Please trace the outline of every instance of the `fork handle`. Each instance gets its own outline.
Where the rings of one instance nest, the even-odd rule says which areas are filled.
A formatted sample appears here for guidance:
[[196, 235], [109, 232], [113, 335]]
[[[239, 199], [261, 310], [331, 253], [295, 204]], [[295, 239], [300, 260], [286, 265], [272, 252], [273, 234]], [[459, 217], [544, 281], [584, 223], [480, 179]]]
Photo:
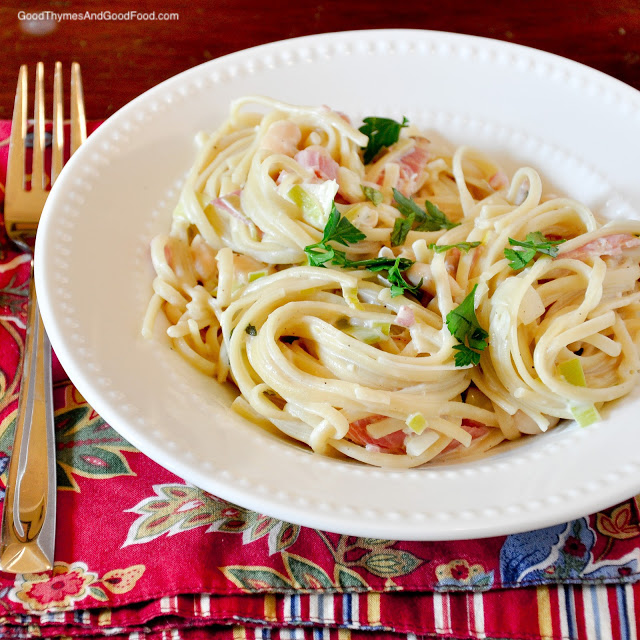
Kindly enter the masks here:
[[36, 573], [52, 569], [55, 543], [56, 473], [55, 444], [51, 365], [51, 347], [40, 316], [34, 285], [32, 259], [28, 306], [28, 320], [24, 351], [22, 378], [13, 447], [9, 466], [0, 539], [0, 569], [11, 573]]

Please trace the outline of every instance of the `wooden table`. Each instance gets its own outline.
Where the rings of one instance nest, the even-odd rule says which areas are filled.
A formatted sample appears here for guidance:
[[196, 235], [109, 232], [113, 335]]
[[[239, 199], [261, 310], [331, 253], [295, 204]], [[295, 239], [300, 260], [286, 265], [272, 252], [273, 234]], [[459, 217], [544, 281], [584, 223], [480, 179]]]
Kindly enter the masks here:
[[[40, 20], [19, 20], [22, 15], [48, 11], [46, 3], [6, 1], [0, 11], [0, 118], [11, 117], [19, 64], [43, 60], [50, 69], [55, 60], [61, 60], [67, 67], [72, 60], [80, 62], [84, 71], [88, 117], [94, 119], [103, 119], [144, 91], [179, 72], [211, 59], [248, 47], [282, 39], [317, 33], [356, 29], [385, 28], [419, 28], [465, 33], [509, 41], [555, 53], [591, 66], [640, 89], [640, 0], [496, 0], [485, 2], [474, 0], [451, 0], [444, 2], [404, 0], [399, 2], [381, 1], [317, 0], [311, 3], [282, 1], [226, 0], [204, 3], [169, 0], [163, 3], [153, 3], [148, 0], [113, 0], [108, 3], [69, 0], [50, 3], [51, 11]], [[140, 14], [177, 14], [171, 20], [147, 19], [140, 15], [125, 19], [112, 19], [133, 9]], [[82, 20], [68, 16], [58, 17], [53, 13], [103, 13], [102, 19]]]

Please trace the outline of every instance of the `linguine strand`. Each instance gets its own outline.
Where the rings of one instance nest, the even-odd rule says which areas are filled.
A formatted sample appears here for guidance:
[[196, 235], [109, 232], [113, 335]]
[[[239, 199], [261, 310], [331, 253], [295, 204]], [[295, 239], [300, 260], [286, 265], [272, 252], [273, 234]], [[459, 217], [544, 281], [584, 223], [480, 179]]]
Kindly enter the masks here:
[[[466, 145], [453, 149], [430, 141], [413, 126], [403, 127], [397, 140], [365, 165], [362, 152], [369, 139], [343, 115], [328, 108], [289, 105], [261, 96], [234, 100], [228, 120], [214, 133], [199, 135], [200, 149], [176, 206], [171, 231], [152, 240], [151, 259], [156, 275], [142, 333], [151, 338], [154, 318], [162, 312], [168, 321], [167, 335], [178, 352], [195, 367], [218, 382], [233, 381], [239, 393], [231, 408], [263, 428], [301, 442], [324, 455], [350, 458], [366, 464], [402, 469], [437, 461], [457, 461], [480, 457], [501, 443], [540, 433], [592, 405], [594, 409], [629, 394], [638, 382], [640, 336], [639, 221], [602, 222], [585, 205], [571, 199], [545, 194], [541, 177], [533, 168], [520, 167], [510, 179], [491, 159]], [[473, 291], [476, 319], [487, 335], [488, 346], [479, 352], [477, 366], [455, 366], [458, 342], [446, 319]], [[330, 261], [310, 267], [305, 248], [314, 245], [341, 251], [347, 260], [404, 259], [412, 266], [401, 275], [416, 294], [393, 295], [391, 272], [344, 268]], [[399, 192], [423, 210], [434, 205], [451, 224], [436, 229], [413, 224], [398, 243], [394, 227], [404, 216], [393, 196]], [[325, 201], [328, 191], [336, 208], [363, 236], [359, 241], [322, 245], [329, 213]], [[561, 240], [555, 256], [538, 253], [522, 268], [511, 268], [509, 252], [532, 235]], [[584, 377], [584, 387], [560, 372], [575, 360]], [[306, 206], [291, 195], [300, 186], [317, 206]], [[453, 246], [438, 253], [433, 245]]]

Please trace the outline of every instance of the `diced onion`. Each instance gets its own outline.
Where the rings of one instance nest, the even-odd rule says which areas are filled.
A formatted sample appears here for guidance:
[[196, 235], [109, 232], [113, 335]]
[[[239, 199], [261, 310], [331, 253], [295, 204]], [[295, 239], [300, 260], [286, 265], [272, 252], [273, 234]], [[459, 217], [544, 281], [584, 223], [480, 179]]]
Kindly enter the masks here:
[[405, 449], [407, 454], [411, 456], [417, 456], [423, 453], [439, 439], [440, 435], [431, 429], [427, 429], [419, 435], [409, 435], [405, 441]]
[[524, 294], [518, 313], [518, 320], [526, 325], [532, 322], [541, 316], [545, 311], [545, 307], [539, 294], [533, 287], [529, 286]]

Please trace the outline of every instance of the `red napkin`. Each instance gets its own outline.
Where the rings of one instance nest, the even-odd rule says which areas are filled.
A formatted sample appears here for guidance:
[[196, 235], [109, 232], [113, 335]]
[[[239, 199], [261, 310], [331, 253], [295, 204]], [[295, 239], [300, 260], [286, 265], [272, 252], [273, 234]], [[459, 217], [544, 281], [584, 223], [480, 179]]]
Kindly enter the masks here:
[[[598, 638], [624, 639], [636, 637], [640, 604], [640, 515], [635, 498], [594, 515], [534, 532], [486, 539], [449, 542], [406, 542], [359, 538], [327, 533], [276, 520], [229, 503], [186, 483], [133, 448], [85, 402], [56, 361], [54, 367], [57, 441], [58, 511], [54, 572], [36, 575], [0, 574], [0, 638], [69, 636], [127, 638], [323, 638], [356, 639], [434, 636], [452, 638]], [[0, 236], [0, 494], [2, 499], [20, 386], [19, 366], [23, 351], [29, 260], [9, 242], [2, 226]], [[10, 123], [0, 121], [0, 182], [4, 184]]]

